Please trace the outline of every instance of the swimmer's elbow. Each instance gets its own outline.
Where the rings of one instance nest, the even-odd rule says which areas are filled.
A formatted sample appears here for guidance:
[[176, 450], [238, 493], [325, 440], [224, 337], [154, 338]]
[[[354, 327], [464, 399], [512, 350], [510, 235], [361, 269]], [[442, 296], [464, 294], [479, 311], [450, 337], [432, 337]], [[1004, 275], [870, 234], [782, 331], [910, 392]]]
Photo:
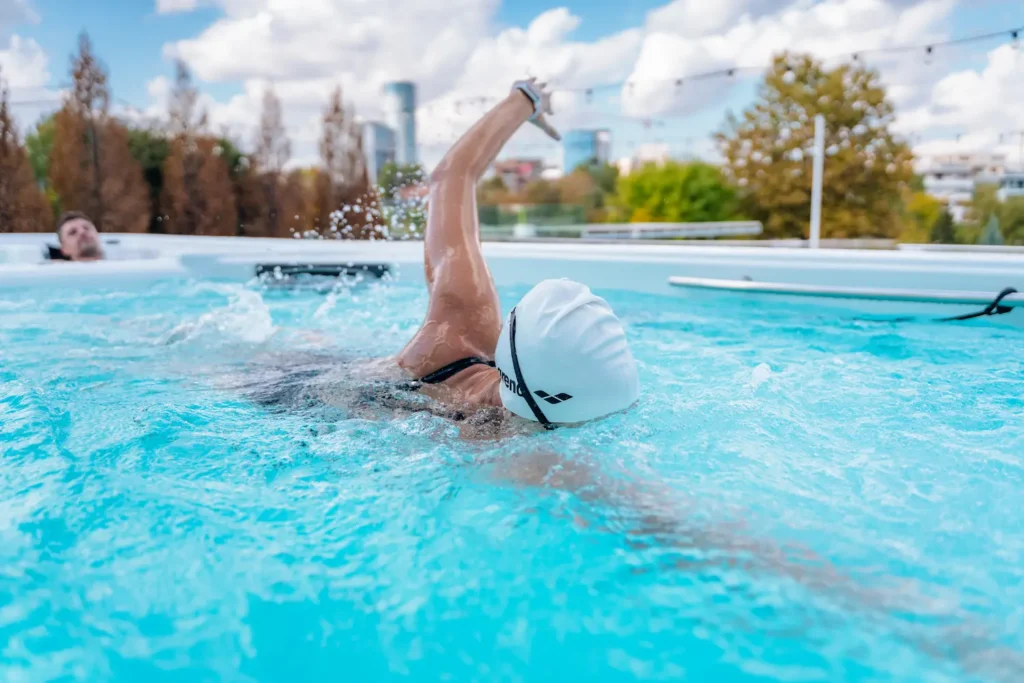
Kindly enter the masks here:
[[462, 182], [471, 175], [468, 162], [457, 157], [451, 158], [446, 158], [430, 173], [430, 182], [432, 186], [438, 186], [455, 182]]

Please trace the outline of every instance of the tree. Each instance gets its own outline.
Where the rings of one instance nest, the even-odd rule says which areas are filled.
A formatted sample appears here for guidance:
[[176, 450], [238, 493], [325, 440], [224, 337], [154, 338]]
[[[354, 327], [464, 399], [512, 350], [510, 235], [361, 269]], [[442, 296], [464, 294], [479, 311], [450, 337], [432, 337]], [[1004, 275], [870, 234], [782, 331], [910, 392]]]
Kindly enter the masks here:
[[25, 145], [37, 182], [45, 186], [48, 182], [54, 135], [54, 116], [51, 115], [40, 120], [37, 124], [33, 132], [26, 136]]
[[979, 239], [978, 243], [982, 245], [998, 246], [1004, 244], [1004, 240], [1000, 227], [1000, 221], [998, 215], [993, 214], [987, 223]]
[[559, 204], [561, 201], [561, 197], [559, 188], [556, 184], [543, 179], [537, 179], [529, 182], [523, 190], [523, 198], [525, 203], [537, 205]]
[[95, 56], [88, 36], [84, 33], [79, 36], [78, 53], [71, 57], [71, 90], [62, 107], [53, 118], [52, 145], [48, 174], [51, 185], [65, 210], [81, 210], [87, 213], [99, 229], [110, 232], [144, 232], [149, 225], [150, 201], [141, 168], [130, 153], [128, 129], [109, 114], [110, 92], [106, 70]]
[[811, 56], [777, 55], [759, 92], [758, 102], [738, 119], [730, 114], [725, 131], [717, 136], [728, 177], [740, 187], [750, 213], [763, 222], [767, 237], [797, 237], [806, 235], [809, 229], [814, 116], [823, 114], [827, 122], [822, 211], [823, 235], [831, 237], [896, 236], [900, 226], [902, 188], [912, 181], [911, 151], [905, 143], [897, 141], [889, 129], [894, 119], [894, 109], [876, 72], [854, 63], [828, 70]]
[[426, 176], [425, 170], [420, 164], [398, 164], [394, 162], [388, 162], [383, 164], [378, 172], [378, 185], [383, 199], [388, 200], [395, 199], [402, 188], [410, 187], [424, 183]]
[[604, 163], [606, 164], [592, 164], [585, 167], [586, 172], [590, 175], [596, 185], [604, 196], [615, 195], [620, 174], [618, 167], [612, 164]]
[[167, 232], [194, 235], [236, 235], [238, 228], [235, 190], [225, 156], [232, 150], [226, 145], [206, 133], [207, 117], [198, 105], [198, 92], [192, 84], [191, 75], [184, 63], [179, 60], [176, 64], [175, 85], [171, 93], [169, 111], [170, 115], [169, 132], [171, 136], [168, 155], [164, 163], [161, 205]]
[[369, 239], [381, 234], [381, 210], [376, 196], [371, 190], [362, 144], [361, 128], [344, 108], [341, 88], [337, 87], [332, 94], [322, 119], [322, 134], [319, 147], [322, 166], [316, 189], [316, 224], [321, 234], [327, 230], [343, 238]]
[[160, 200], [163, 189], [164, 177], [164, 165], [169, 154], [170, 146], [167, 137], [161, 132], [148, 128], [133, 128], [128, 131], [129, 148], [132, 156], [142, 169], [144, 180], [148, 188], [149, 202], [149, 232], [164, 232], [165, 228], [160, 209]]
[[943, 203], [923, 192], [914, 192], [906, 204], [906, 217], [903, 223], [903, 227], [899, 237], [900, 241], [906, 243], [927, 243], [930, 239], [931, 230], [944, 207]]
[[737, 199], [736, 192], [717, 167], [704, 163], [697, 162], [685, 164], [671, 161], [661, 166], [648, 165], [621, 179], [618, 184], [617, 204], [626, 209], [634, 222], [659, 221], [682, 222], [723, 221], [735, 218], [737, 211]]
[[999, 185], [990, 183], [980, 183], [975, 185], [971, 200], [966, 212], [965, 220], [977, 228], [980, 234], [982, 227], [986, 225], [990, 218], [999, 212], [1000, 204], [998, 197]]
[[939, 215], [931, 229], [930, 236], [930, 242], [938, 244], [952, 244], [956, 243], [956, 233], [953, 218], [948, 209], [943, 209]]
[[45, 194], [48, 203], [54, 215], [60, 213], [60, 204], [58, 195], [50, 184], [49, 177], [55, 129], [54, 116], [51, 115], [40, 120], [33, 131], [26, 137], [25, 146], [33, 171], [37, 183]]
[[512, 196], [504, 181], [500, 175], [496, 175], [483, 181], [478, 185], [477, 192], [477, 203], [481, 206], [489, 206], [510, 203]]
[[1024, 197], [1010, 197], [999, 208], [1000, 223], [1007, 244], [1016, 245], [1024, 245]]
[[252, 159], [258, 187], [259, 215], [250, 220], [245, 233], [282, 237], [290, 234], [283, 227], [285, 220], [294, 225], [294, 215], [297, 210], [295, 192], [289, 193], [286, 180], [283, 176], [283, 170], [291, 155], [291, 144], [285, 131], [280, 100], [271, 87], [267, 87], [263, 96], [261, 116], [255, 142], [255, 149]]
[[0, 232], [38, 232], [51, 230], [53, 217], [45, 197], [38, 187], [27, 153], [20, 143], [19, 135], [10, 108], [9, 92], [0, 69]]

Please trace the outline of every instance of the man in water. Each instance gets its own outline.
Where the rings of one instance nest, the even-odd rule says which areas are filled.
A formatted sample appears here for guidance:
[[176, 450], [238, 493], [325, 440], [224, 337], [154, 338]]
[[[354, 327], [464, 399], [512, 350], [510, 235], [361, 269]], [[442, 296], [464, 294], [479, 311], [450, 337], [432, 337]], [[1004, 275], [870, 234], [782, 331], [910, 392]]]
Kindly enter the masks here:
[[62, 214], [57, 222], [56, 229], [61, 252], [69, 261], [93, 261], [102, 260], [104, 256], [97, 229], [91, 220], [83, 213], [76, 211], [70, 211]]
[[476, 184], [514, 133], [528, 120], [556, 141], [561, 137], [545, 118], [552, 111], [549, 91], [532, 79], [514, 83], [510, 94], [459, 139], [431, 174], [428, 217], [425, 238], [425, 263], [429, 302], [425, 323], [396, 359], [399, 367], [418, 381], [422, 392], [439, 401], [470, 407], [502, 407], [518, 416], [550, 428], [558, 424], [581, 423], [627, 409], [636, 402], [640, 394], [637, 367], [628, 347], [623, 327], [606, 302], [583, 285], [567, 280], [547, 280], [537, 285], [502, 319], [497, 292], [482, 252], [475, 195]]

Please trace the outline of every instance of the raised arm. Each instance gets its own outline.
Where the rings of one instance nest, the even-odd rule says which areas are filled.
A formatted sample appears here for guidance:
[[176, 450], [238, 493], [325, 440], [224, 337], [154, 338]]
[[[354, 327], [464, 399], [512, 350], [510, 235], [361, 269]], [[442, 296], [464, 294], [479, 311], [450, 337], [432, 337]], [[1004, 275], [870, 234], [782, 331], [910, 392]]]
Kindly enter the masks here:
[[400, 356], [400, 364], [414, 373], [427, 372], [466, 355], [488, 356], [493, 354], [501, 328], [501, 314], [497, 293], [482, 253], [476, 203], [476, 186], [483, 174], [515, 132], [527, 121], [531, 121], [556, 140], [559, 134], [545, 121], [544, 114], [551, 111], [549, 94], [532, 80], [513, 86], [512, 92], [463, 135], [449, 151], [431, 174], [428, 217], [425, 239], [425, 261], [427, 284], [430, 297], [427, 316], [423, 326]]

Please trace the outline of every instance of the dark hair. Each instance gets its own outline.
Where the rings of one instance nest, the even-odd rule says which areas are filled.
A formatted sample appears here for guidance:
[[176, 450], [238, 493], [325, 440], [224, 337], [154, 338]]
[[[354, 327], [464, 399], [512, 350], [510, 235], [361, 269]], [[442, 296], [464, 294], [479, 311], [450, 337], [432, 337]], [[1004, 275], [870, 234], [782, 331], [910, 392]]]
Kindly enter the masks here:
[[92, 223], [92, 221], [85, 213], [78, 211], [67, 211], [62, 213], [57, 222], [56, 227], [56, 233], [59, 239], [62, 239], [61, 232], [62, 227], [68, 222], [73, 220], [82, 219]]

